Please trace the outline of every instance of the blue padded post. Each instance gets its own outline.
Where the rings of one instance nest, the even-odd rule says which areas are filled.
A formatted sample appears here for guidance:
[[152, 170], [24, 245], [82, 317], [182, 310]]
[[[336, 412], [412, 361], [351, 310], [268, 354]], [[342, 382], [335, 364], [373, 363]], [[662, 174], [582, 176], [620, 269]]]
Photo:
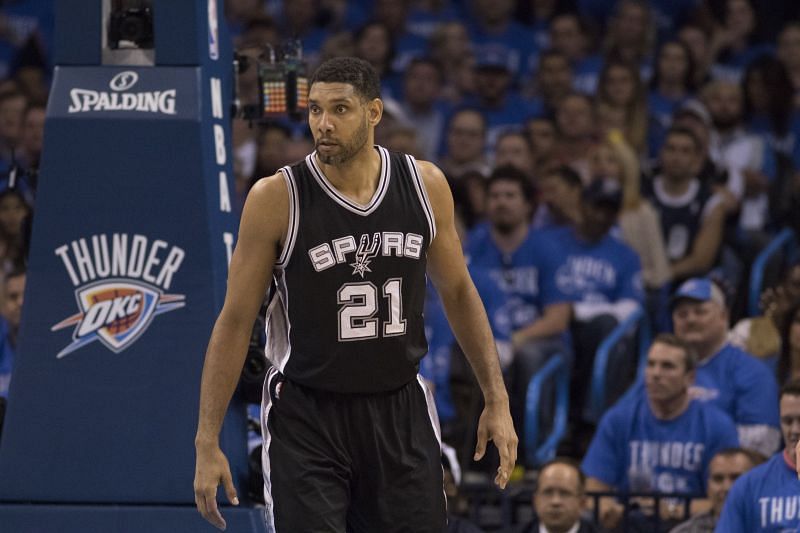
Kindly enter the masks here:
[[601, 415], [606, 399], [606, 381], [608, 361], [611, 350], [627, 333], [634, 331], [639, 324], [645, 314], [643, 308], [639, 307], [613, 330], [603, 341], [598, 348], [595, 355], [590, 393], [592, 413], [596, 419]]
[[749, 316], [756, 316], [760, 313], [759, 306], [759, 302], [762, 289], [764, 274], [768, 261], [777, 253], [782, 250], [787, 250], [790, 257], [794, 254], [797, 245], [794, 232], [791, 228], [786, 228], [778, 233], [758, 255], [755, 260], [752, 267], [749, 286], [748, 313]]
[[[557, 352], [547, 362], [531, 379], [528, 386], [526, 397], [525, 424], [525, 453], [529, 463], [540, 464], [554, 457], [557, 444], [565, 434], [568, 409], [569, 370], [564, 356]], [[537, 449], [536, 445], [539, 435], [539, 405], [544, 384], [547, 380], [552, 378], [556, 380], [556, 401], [553, 430], [546, 440]]]

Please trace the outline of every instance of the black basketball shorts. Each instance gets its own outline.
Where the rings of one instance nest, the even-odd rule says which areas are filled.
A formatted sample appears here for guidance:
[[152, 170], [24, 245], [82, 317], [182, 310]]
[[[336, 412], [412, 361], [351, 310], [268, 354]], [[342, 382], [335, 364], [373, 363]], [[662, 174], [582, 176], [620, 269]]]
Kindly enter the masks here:
[[311, 389], [285, 379], [273, 368], [267, 375], [261, 419], [264, 438], [263, 459], [266, 531], [280, 533], [442, 533], [446, 525], [446, 512], [438, 421], [431, 393], [419, 378], [394, 391], [375, 394], [342, 394]]

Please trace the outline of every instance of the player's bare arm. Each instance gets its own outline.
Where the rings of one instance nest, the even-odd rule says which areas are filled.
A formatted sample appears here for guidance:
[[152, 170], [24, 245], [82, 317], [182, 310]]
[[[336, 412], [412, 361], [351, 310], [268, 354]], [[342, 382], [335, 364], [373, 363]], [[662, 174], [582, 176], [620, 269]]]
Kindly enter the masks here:
[[268, 287], [276, 257], [288, 223], [288, 191], [282, 175], [276, 175], [259, 181], [250, 191], [245, 204], [239, 230], [237, 243], [230, 262], [226, 295], [223, 307], [213, 329], [207, 350], [201, 381], [199, 419], [195, 443], [196, 447], [195, 499], [198, 510], [204, 518], [220, 529], [224, 529], [226, 524], [218, 509], [216, 501], [217, 488], [222, 483], [230, 503], [238, 504], [228, 463], [219, 446], [218, 438], [226, 410], [241, 374], [254, 321]]
[[471, 365], [484, 395], [485, 407], [479, 422], [475, 460], [483, 456], [488, 440], [492, 440], [500, 453], [501, 466], [495, 481], [501, 488], [505, 487], [516, 460], [517, 438], [510, 415], [508, 397], [502, 377], [496, 348], [484, 307], [470, 277], [463, 257], [461, 244], [455, 229], [453, 199], [444, 175], [435, 165], [422, 161], [418, 164], [434, 213], [437, 233], [428, 250], [428, 272], [441, 297], [448, 320], [457, 339]]

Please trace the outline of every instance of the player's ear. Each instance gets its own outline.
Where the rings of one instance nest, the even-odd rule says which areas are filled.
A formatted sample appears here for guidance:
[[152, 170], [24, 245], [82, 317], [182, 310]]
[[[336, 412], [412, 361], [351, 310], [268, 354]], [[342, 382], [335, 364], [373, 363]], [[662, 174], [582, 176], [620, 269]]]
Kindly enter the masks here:
[[376, 126], [380, 121], [382, 116], [383, 110], [383, 101], [379, 98], [375, 98], [367, 103], [367, 115], [369, 123], [373, 126]]

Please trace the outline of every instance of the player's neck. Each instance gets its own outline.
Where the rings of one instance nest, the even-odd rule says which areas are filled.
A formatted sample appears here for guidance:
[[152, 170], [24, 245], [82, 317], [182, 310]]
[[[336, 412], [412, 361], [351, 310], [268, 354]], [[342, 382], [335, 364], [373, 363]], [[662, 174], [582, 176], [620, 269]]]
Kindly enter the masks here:
[[377, 150], [373, 148], [372, 143], [367, 143], [362, 150], [346, 161], [339, 164], [324, 164], [317, 155], [316, 162], [330, 183], [342, 194], [360, 204], [367, 204], [372, 198], [378, 185], [381, 171], [381, 158]]

